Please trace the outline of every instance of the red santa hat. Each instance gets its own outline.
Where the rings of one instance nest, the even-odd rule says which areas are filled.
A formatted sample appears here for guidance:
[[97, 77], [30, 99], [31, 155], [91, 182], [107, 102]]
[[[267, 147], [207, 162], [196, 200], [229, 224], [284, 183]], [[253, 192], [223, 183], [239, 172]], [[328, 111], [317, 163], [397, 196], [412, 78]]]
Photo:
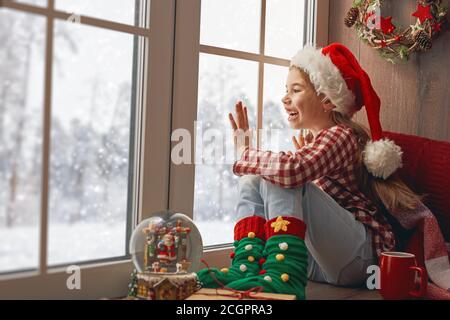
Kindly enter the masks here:
[[402, 165], [402, 150], [392, 141], [384, 138], [379, 118], [380, 106], [380, 99], [375, 91], [367, 74], [361, 67], [352, 52], [342, 44], [334, 43], [322, 49], [317, 49], [311, 46], [306, 46], [291, 59], [291, 66], [296, 66], [307, 73], [317, 93], [325, 95], [336, 108], [333, 110], [351, 117], [365, 105], [372, 138], [367, 144], [363, 152], [364, 163], [371, 174], [377, 177], [386, 179]]

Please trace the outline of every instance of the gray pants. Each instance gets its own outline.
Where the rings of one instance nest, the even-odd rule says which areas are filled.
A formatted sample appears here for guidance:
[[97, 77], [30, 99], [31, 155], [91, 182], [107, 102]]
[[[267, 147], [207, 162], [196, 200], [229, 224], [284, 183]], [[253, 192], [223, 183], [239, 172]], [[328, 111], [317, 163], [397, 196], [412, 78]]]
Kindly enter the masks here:
[[269, 220], [280, 215], [297, 217], [305, 222], [307, 226], [305, 242], [309, 252], [308, 279], [315, 281], [328, 283], [341, 286], [358, 286], [364, 284], [368, 276], [367, 267], [378, 263], [372, 248], [372, 239], [371, 234], [362, 223], [356, 220], [350, 212], [343, 208], [330, 196], [314, 184], [310, 183], [298, 188], [286, 189], [270, 183], [258, 176], [248, 175], [239, 178], [239, 199], [237, 207], [238, 220], [255, 214]]

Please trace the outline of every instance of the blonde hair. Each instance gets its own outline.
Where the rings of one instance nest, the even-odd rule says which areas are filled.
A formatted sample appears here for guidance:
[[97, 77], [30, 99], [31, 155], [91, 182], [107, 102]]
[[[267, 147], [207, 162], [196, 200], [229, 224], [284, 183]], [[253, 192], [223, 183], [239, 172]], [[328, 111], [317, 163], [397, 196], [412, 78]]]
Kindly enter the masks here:
[[356, 178], [359, 188], [377, 207], [381, 208], [385, 207], [389, 211], [393, 211], [410, 209], [414, 209], [423, 198], [412, 191], [401, 179], [397, 172], [385, 180], [381, 178], [375, 177], [369, 173], [363, 162], [363, 151], [366, 144], [370, 139], [370, 135], [367, 129], [360, 124], [354, 121], [349, 117], [336, 111], [331, 111], [331, 117], [334, 122], [339, 125], [343, 125], [352, 129], [357, 138], [359, 148], [355, 165]]
[[[331, 115], [332, 121], [338, 125], [343, 125], [352, 129], [357, 138], [359, 148], [355, 165], [356, 178], [359, 189], [363, 193], [380, 209], [386, 208], [389, 211], [393, 211], [409, 209], [414, 209], [423, 198], [423, 195], [418, 195], [411, 190], [401, 179], [397, 172], [385, 180], [384, 179], [375, 177], [369, 173], [363, 161], [363, 152], [366, 144], [371, 138], [369, 131], [362, 125], [354, 121], [348, 116], [332, 110]], [[300, 72], [307, 82], [314, 90], [314, 87], [310, 80], [308, 73], [301, 69], [295, 66], [291, 66], [289, 70], [295, 69]]]

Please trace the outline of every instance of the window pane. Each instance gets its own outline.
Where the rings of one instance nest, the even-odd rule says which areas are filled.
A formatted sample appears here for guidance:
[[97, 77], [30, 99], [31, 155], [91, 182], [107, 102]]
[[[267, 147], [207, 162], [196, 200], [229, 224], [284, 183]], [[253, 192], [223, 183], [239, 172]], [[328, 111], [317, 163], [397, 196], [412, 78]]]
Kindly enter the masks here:
[[0, 37], [2, 45], [0, 47], [0, 273], [14, 270], [34, 268], [38, 266], [39, 227], [42, 142], [42, 125], [45, 36], [45, 19], [41, 17], [3, 8], [0, 11]]
[[35, 5], [40, 6], [47, 6], [47, 0], [15, 0], [13, 1], [22, 3]]
[[265, 53], [266, 55], [290, 59], [303, 45], [304, 22], [305, 16], [304, 8], [305, 6], [305, 0], [267, 0], [266, 13], [266, 30]]
[[[227, 160], [230, 154], [224, 153], [215, 161], [210, 155], [214, 154], [212, 150], [217, 150], [219, 154], [223, 149], [232, 150], [232, 138], [226, 136], [225, 131], [231, 132], [228, 117], [228, 112], [234, 112], [235, 105], [238, 100], [242, 100], [249, 109], [249, 116], [250, 126], [255, 128], [256, 124], [257, 81], [258, 67], [257, 63], [253, 62], [204, 54], [200, 54], [199, 83], [196, 147], [195, 191], [194, 200], [194, 220], [199, 228], [205, 245], [228, 243], [233, 242], [233, 230], [236, 217], [234, 213], [237, 199], [237, 177], [232, 174], [232, 161]], [[220, 140], [225, 147], [221, 148]], [[205, 164], [201, 164], [202, 159]]]
[[53, 117], [52, 122], [49, 243], [49, 264], [56, 264], [120, 256], [125, 255], [128, 183], [130, 124], [133, 60], [133, 36], [118, 32], [60, 21], [55, 21], [55, 42], [53, 84]]
[[260, 0], [201, 0], [201, 24], [200, 43], [206, 45], [251, 52], [259, 52], [260, 16]]
[[56, 9], [76, 14], [89, 16], [126, 24], [137, 25], [135, 15], [136, 17], [136, 5], [147, 0], [56, 0]]
[[291, 130], [287, 119], [288, 117], [284, 110], [281, 100], [284, 95], [287, 76], [288, 72], [288, 68], [279, 66], [266, 64], [264, 74], [264, 91], [263, 130], [263, 135], [261, 139], [261, 146], [265, 149], [278, 152], [279, 151], [295, 151], [292, 141], [292, 136], [298, 134], [298, 130]]

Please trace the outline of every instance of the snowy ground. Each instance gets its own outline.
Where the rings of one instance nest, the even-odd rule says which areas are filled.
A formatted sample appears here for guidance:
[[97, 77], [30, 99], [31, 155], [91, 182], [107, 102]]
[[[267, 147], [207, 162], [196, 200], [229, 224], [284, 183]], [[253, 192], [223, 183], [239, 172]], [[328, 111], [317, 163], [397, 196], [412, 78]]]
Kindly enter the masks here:
[[[61, 224], [52, 224], [49, 233], [49, 265], [53, 265], [98, 259], [121, 256], [125, 254], [125, 228], [124, 224], [107, 225], [99, 223], [78, 223], [73, 225]], [[39, 233], [36, 227], [15, 227], [10, 229], [0, 228], [0, 273], [16, 270], [35, 268], [38, 266], [39, 254]], [[196, 224], [202, 236], [204, 246], [223, 243], [231, 243], [233, 239], [233, 231], [234, 223], [219, 221], [209, 221], [207, 222], [197, 222]]]
[[[109, 225], [88, 223], [78, 223], [73, 225], [61, 224], [52, 224], [49, 230], [49, 248], [48, 257], [49, 265], [91, 260], [124, 255], [125, 251], [125, 228], [124, 224]], [[38, 264], [39, 250], [39, 233], [36, 227], [15, 227], [10, 229], [0, 229], [0, 272], [31, 268], [36, 268]]]

